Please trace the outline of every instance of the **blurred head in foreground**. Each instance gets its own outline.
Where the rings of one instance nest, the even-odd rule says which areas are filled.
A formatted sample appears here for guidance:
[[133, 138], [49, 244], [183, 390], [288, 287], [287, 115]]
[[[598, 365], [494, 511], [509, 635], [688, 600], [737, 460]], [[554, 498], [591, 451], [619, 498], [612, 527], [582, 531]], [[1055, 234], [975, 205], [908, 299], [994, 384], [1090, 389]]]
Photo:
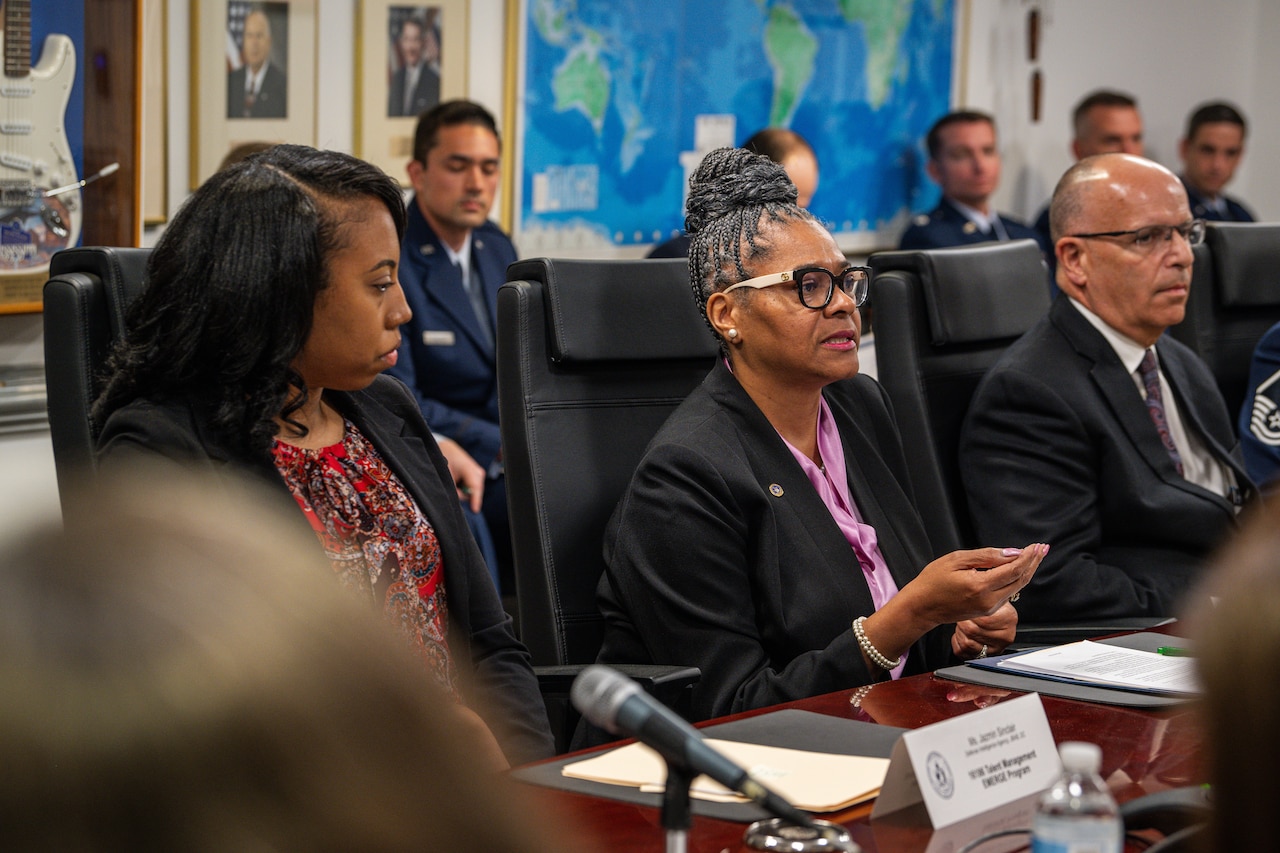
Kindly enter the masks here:
[[305, 530], [251, 492], [186, 477], [182, 483], [132, 476], [83, 494], [74, 530], [52, 521], [1, 546], [6, 557], [0, 571], [0, 837], [14, 850], [168, 849], [189, 851], [502, 849], [551, 850], [541, 823], [523, 806], [515, 783], [476, 768], [474, 731], [375, 612], [338, 588]]
[[1275, 769], [1280, 763], [1280, 688], [1273, 679], [1280, 670], [1280, 503], [1272, 502], [1256, 513], [1237, 539], [1223, 550], [1199, 591], [1190, 600], [1202, 602], [1190, 618], [1190, 636], [1194, 638], [1198, 667], [1204, 691], [1202, 709], [1205, 725], [1207, 761], [1215, 812], [1212, 822], [1211, 843], [1202, 849], [1221, 852], [1274, 849], [1280, 830], [1274, 807]]

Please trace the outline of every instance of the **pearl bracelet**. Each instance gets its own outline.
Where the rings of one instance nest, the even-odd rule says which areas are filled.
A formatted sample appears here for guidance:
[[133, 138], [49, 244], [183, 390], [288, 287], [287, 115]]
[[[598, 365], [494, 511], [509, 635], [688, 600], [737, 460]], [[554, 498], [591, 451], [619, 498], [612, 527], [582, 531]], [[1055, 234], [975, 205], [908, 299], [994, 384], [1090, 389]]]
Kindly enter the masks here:
[[860, 646], [870, 660], [884, 670], [891, 671], [902, 662], [901, 656], [897, 659], [890, 659], [877, 650], [866, 635], [863, 627], [866, 617], [861, 615], [852, 622], [852, 630]]

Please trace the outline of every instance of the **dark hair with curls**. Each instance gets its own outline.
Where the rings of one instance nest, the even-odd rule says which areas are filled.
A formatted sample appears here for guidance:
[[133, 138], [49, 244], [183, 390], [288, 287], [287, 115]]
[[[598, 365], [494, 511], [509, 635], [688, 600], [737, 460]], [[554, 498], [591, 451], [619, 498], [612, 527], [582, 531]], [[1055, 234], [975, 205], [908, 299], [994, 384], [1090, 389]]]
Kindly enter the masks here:
[[773, 246], [760, 236], [763, 222], [816, 221], [813, 215], [797, 205], [797, 191], [783, 167], [766, 157], [743, 148], [721, 148], [709, 152], [690, 178], [685, 227], [690, 237], [689, 268], [692, 291], [699, 310], [714, 334], [719, 338], [706, 315], [706, 302], [711, 294], [750, 278], [744, 265], [769, 255]]
[[306, 386], [291, 365], [310, 333], [316, 295], [328, 285], [328, 258], [345, 245], [348, 215], [342, 204], [370, 198], [384, 204], [402, 238], [407, 217], [398, 185], [377, 167], [346, 154], [295, 145], [278, 145], [212, 176], [183, 206], [149, 256], [146, 288], [128, 311], [125, 335], [110, 355], [105, 368], [106, 386], [93, 406], [93, 423], [99, 429], [113, 411], [139, 398], [183, 398], [197, 405], [211, 430], [233, 449], [266, 453], [277, 430], [275, 416], [287, 418], [306, 402]]

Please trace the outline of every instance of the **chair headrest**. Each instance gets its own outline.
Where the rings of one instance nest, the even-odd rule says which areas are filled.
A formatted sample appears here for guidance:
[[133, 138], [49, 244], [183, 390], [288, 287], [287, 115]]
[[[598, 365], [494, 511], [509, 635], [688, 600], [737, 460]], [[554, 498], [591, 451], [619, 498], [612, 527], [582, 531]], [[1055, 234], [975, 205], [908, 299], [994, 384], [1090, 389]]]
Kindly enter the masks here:
[[544, 282], [551, 359], [561, 365], [601, 362], [710, 359], [717, 351], [715, 339], [697, 310], [689, 284], [687, 261], [680, 259], [555, 260], [543, 258], [517, 262], [508, 269], [508, 280], [534, 279]]
[[1280, 269], [1276, 266], [1280, 258], [1280, 223], [1210, 223], [1206, 239], [1211, 251], [1221, 306], [1242, 308], [1265, 306], [1273, 307], [1280, 304]]
[[117, 338], [124, 334], [124, 318], [128, 307], [144, 289], [147, 262], [151, 252], [150, 248], [80, 247], [59, 251], [51, 259], [50, 278], [69, 273], [85, 273], [95, 275], [101, 280], [108, 292], [106, 302], [112, 337]]
[[877, 276], [894, 269], [913, 273], [920, 279], [933, 346], [940, 346], [980, 342], [1021, 336], [1047, 312], [1049, 305], [1047, 270], [1038, 245], [1030, 239], [1010, 242], [994, 242], [964, 247], [915, 251], [882, 252], [871, 256], [870, 263]]

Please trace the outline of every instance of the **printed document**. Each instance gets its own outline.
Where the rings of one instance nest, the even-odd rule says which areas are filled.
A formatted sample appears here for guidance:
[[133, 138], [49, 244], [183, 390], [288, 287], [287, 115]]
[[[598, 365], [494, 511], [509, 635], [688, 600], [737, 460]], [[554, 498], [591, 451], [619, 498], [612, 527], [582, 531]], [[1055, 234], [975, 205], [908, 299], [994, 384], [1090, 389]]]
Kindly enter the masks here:
[[1135, 690], [1192, 695], [1200, 693], [1193, 658], [1164, 656], [1159, 654], [1088, 641], [1074, 643], [1002, 658], [998, 663], [999, 669], [1031, 675], [1039, 675], [1105, 686], [1116, 686]]

